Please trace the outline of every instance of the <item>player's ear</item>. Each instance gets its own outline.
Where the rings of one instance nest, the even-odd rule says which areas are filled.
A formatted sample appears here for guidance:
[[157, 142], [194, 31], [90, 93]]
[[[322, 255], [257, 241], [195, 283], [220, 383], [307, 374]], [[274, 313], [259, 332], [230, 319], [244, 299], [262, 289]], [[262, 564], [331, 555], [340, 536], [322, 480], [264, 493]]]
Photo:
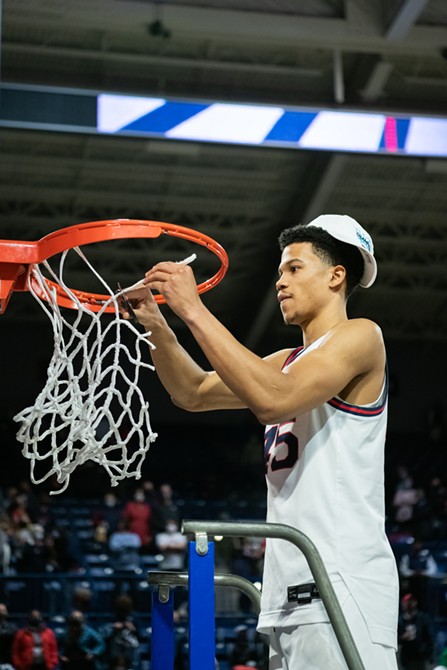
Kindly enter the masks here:
[[337, 288], [341, 286], [343, 282], [346, 278], [346, 268], [342, 265], [331, 266], [330, 287], [333, 288]]

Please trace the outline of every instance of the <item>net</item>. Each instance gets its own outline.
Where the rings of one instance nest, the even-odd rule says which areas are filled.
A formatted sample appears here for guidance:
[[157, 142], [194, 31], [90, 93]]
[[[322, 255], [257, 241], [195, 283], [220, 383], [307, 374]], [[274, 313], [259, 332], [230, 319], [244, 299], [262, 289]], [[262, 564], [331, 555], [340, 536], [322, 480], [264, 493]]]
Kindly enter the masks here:
[[[158, 437], [151, 429], [148, 403], [140, 387], [140, 371], [154, 370], [153, 366], [144, 360], [148, 347], [155, 348], [149, 339], [150, 333], [141, 333], [130, 321], [122, 319], [119, 310], [119, 298], [92, 266], [78, 246], [61, 254], [57, 272], [45, 261], [30, 266], [27, 287], [50, 319], [53, 331], [54, 350], [48, 369], [46, 382], [33, 405], [24, 409], [13, 418], [20, 425], [17, 435], [18, 441], [23, 444], [22, 453], [30, 462], [30, 472], [32, 483], [39, 484], [53, 476], [62, 487], [50, 492], [56, 495], [66, 490], [73, 472], [77, 467], [90, 460], [104, 467], [110, 477], [112, 487], [127, 477], [140, 478], [142, 464], [151, 444]], [[77, 254], [99, 280], [109, 296], [97, 312], [90, 310], [64, 282], [64, 268], [69, 251]], [[47, 271], [52, 281], [64, 290], [77, 307], [77, 311], [61, 310], [57, 300], [56, 288], [46, 281], [43, 269]], [[70, 321], [67, 312], [75, 316]]]

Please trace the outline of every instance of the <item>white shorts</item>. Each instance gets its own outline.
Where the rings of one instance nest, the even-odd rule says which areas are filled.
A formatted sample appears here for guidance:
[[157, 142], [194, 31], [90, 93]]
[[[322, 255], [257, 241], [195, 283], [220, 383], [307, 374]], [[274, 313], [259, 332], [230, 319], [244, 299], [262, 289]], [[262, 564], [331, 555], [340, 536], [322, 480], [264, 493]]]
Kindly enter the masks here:
[[[269, 670], [344, 670], [348, 668], [331, 623], [309, 623], [288, 627], [274, 628], [269, 632], [270, 650]], [[343, 604], [343, 612], [357, 648], [366, 670], [397, 670], [396, 651], [391, 647], [372, 642], [367, 626], [353, 598], [350, 594]]]

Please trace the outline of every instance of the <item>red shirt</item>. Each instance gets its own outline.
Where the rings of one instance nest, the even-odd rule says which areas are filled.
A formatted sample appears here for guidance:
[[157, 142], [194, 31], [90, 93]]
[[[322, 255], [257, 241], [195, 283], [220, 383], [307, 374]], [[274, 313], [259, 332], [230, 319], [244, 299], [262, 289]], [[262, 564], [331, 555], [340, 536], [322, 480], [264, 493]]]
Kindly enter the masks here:
[[58, 655], [57, 642], [54, 633], [50, 628], [47, 627], [37, 631], [33, 631], [28, 628], [23, 628], [18, 630], [14, 638], [12, 648], [12, 662], [16, 670], [31, 670], [33, 663], [33, 650], [35, 646], [34, 635], [39, 635], [41, 643], [43, 659], [47, 670], [54, 670], [58, 664]]

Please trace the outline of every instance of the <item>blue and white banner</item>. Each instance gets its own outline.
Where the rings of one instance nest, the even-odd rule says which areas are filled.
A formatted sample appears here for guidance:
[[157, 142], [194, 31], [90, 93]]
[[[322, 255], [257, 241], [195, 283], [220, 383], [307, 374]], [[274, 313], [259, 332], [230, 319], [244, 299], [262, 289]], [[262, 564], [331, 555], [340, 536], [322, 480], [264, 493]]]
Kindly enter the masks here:
[[314, 150], [376, 153], [447, 157], [447, 119], [434, 117], [410, 116], [349, 111], [292, 109], [279, 106], [214, 102], [185, 101], [106, 94], [99, 94], [97, 110], [97, 132], [159, 137], [170, 139], [236, 144], [272, 146]]
[[38, 129], [61, 132], [103, 133], [182, 140], [311, 150], [392, 154], [411, 156], [447, 158], [447, 117], [370, 112], [355, 110], [294, 108], [278, 105], [263, 105], [214, 101], [182, 100], [114, 94], [74, 89], [3, 83], [0, 87], [0, 127]]

